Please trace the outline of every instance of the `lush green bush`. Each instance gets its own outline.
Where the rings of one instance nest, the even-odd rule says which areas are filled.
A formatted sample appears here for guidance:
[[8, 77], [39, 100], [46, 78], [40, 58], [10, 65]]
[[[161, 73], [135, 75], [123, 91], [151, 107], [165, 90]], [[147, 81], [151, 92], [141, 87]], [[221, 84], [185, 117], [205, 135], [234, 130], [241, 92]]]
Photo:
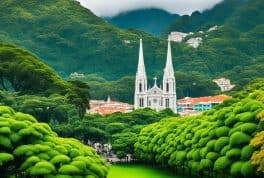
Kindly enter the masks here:
[[[179, 118], [175, 117], [164, 119], [156, 123], [150, 125], [142, 129], [135, 145], [134, 145], [137, 158], [146, 161], [154, 161], [158, 163], [167, 164], [173, 167], [182, 168], [188, 168], [195, 172], [201, 172], [216, 171], [228, 173], [234, 176], [249, 176], [256, 173], [255, 167], [251, 165], [250, 160], [255, 149], [249, 145], [252, 136], [263, 129], [263, 124], [260, 118], [264, 118], [262, 111], [264, 109], [264, 105], [261, 101], [264, 95], [263, 90], [249, 92], [252, 93], [243, 99], [234, 98], [231, 102], [223, 103], [212, 110], [196, 116], [191, 116]], [[254, 164], [259, 165], [261, 160], [256, 158], [262, 153], [259, 152], [254, 155], [255, 160]], [[249, 102], [254, 104], [253, 110], [249, 105], [244, 105]], [[257, 144], [264, 144], [258, 138]], [[264, 80], [260, 80], [259, 83]]]
[[61, 138], [54, 132], [51, 129], [47, 124], [37, 122], [35, 118], [29, 115], [13, 111], [10, 107], [0, 106], [0, 124], [1, 128], [0, 135], [0, 171], [2, 176], [14, 176], [14, 174], [32, 177], [35, 176], [43, 176], [47, 177], [58, 176], [91, 176], [101, 178], [105, 178], [107, 174], [108, 168], [104, 160], [97, 155], [95, 150], [85, 145], [74, 139]]

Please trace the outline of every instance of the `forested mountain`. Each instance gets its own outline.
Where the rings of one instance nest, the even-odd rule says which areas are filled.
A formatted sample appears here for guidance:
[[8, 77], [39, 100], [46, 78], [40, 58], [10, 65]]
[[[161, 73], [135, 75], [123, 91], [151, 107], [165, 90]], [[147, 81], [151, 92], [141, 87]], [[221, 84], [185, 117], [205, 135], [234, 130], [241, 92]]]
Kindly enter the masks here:
[[[94, 74], [99, 77], [99, 81], [96, 79], [92, 81], [87, 80], [91, 88], [92, 97], [96, 95], [96, 98], [102, 98], [110, 93], [114, 95], [116, 99], [124, 101], [131, 101], [133, 93], [129, 90], [124, 90], [118, 94], [117, 90], [125, 86], [129, 83], [129, 88], [133, 89], [133, 80], [121, 80], [122, 77], [135, 75], [138, 57], [138, 46], [139, 38], [143, 37], [146, 68], [150, 83], [155, 74], [161, 79], [166, 57], [166, 52], [167, 42], [161, 38], [157, 38], [146, 33], [134, 30], [121, 30], [109, 24], [86, 9], [81, 6], [78, 2], [69, 0], [47, 1], [40, 3], [36, 0], [26, 1], [11, 0], [13, 1], [2, 0], [0, 3], [1, 12], [0, 10], [0, 41], [6, 43], [14, 43], [30, 50], [53, 67], [58, 72], [66, 76], [75, 71], [88, 74]], [[263, 21], [262, 8], [263, 4], [261, 0], [250, 0], [240, 4], [242, 6], [238, 8], [231, 8], [232, 14], [232, 18], [225, 22], [224, 26], [213, 32], [207, 32], [203, 34], [195, 33], [193, 37], [199, 36], [203, 38], [202, 44], [196, 50], [184, 44], [172, 43], [172, 50], [174, 67], [178, 74], [176, 72], [176, 79], [179, 83], [184, 82], [184, 90], [179, 90], [180, 96], [186, 96], [189, 91], [195, 87], [191, 84], [195, 81], [200, 88], [206, 88], [212, 78], [224, 76], [228, 77], [236, 84], [242, 86], [257, 77], [263, 76], [263, 32], [264, 25]], [[200, 89], [193, 90], [199, 92], [192, 96], [208, 95], [209, 93], [213, 93], [214, 87], [212, 87], [212, 91], [206, 92]], [[245, 14], [255, 17], [248, 22], [243, 19]], [[119, 80], [105, 83], [100, 82], [100, 78], [105, 78], [102, 80]], [[237, 21], [241, 26], [234, 25]], [[229, 2], [237, 2], [233, 0]], [[259, 69], [257, 72], [255, 68]]]
[[244, 5], [249, 1], [253, 1], [251, 0], [224, 0], [211, 9], [207, 10], [203, 12], [196, 11], [194, 12], [189, 16], [190, 15], [185, 15], [174, 21], [167, 30], [167, 33], [171, 31], [192, 32], [198, 32], [196, 31], [207, 29], [213, 26], [217, 25], [221, 25], [223, 24], [229, 19], [235, 15], [237, 10]]
[[[156, 70], [158, 66], [165, 63], [165, 57], [160, 56], [165, 55], [166, 43], [148, 34], [135, 31], [127, 31], [121, 30], [107, 23], [102, 19], [96, 16], [91, 12], [83, 7], [76, 1], [71, 0], [45, 1], [41, 3], [36, 0], [25, 1], [13, 0], [4, 0], [0, 2], [1, 13], [0, 11], [0, 42], [14, 43], [26, 48], [39, 56], [58, 71], [68, 74], [75, 71], [91, 73], [97, 73], [109, 79], [116, 79], [128, 73], [133, 74], [136, 68], [138, 43], [140, 36], [147, 42], [145, 46], [146, 50], [145, 54], [150, 60], [145, 61], [148, 64], [154, 63], [152, 71]], [[130, 40], [130, 44], [126, 44], [123, 40]]]
[[72, 115], [83, 117], [88, 105], [89, 93], [87, 84], [77, 81], [67, 82], [60, 78], [53, 69], [49, 67], [34, 55], [27, 51], [11, 45], [4, 45], [0, 44], [0, 91], [0, 100], [1, 104], [10, 106], [19, 111], [24, 111], [38, 117], [42, 121], [48, 122], [50, 118], [57, 118], [58, 115], [61, 120], [67, 120]]
[[131, 28], [136, 29], [150, 33], [156, 35], [158, 35], [165, 30], [168, 26], [170, 24], [174, 21], [180, 17], [180, 16], [176, 14], [172, 14], [166, 11], [159, 9], [141, 9], [139, 10], [135, 10], [122, 13], [117, 15], [113, 17], [105, 17], [104, 19], [108, 21], [110, 23], [118, 27], [123, 29], [127, 29]]

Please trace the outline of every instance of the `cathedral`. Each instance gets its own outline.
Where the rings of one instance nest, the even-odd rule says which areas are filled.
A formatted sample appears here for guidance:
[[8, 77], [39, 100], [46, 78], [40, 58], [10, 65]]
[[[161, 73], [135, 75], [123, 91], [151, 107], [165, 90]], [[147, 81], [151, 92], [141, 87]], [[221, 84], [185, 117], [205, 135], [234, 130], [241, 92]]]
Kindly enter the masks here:
[[140, 39], [139, 55], [138, 66], [136, 74], [135, 87], [134, 104], [134, 108], [136, 109], [149, 107], [157, 111], [163, 110], [164, 109], [169, 108], [176, 113], [177, 113], [177, 106], [176, 87], [176, 83], [175, 79], [173, 66], [172, 62], [171, 47], [170, 41], [168, 41], [168, 46], [166, 66], [165, 66], [163, 78], [162, 87], [158, 87], [157, 83], [157, 79], [155, 76], [154, 81], [154, 85], [152, 88], [148, 88], [147, 81], [147, 77], [145, 69], [142, 39]]

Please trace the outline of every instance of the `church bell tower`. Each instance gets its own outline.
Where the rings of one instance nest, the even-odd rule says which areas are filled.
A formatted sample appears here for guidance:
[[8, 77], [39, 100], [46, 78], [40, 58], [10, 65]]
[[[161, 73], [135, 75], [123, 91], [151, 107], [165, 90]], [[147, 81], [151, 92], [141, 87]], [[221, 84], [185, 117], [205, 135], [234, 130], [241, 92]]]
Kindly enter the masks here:
[[140, 39], [139, 55], [137, 72], [136, 73], [135, 88], [134, 105], [135, 109], [142, 108], [143, 108], [147, 106], [147, 99], [146, 95], [147, 89], [147, 78], [145, 70], [144, 59], [143, 50], [143, 46], [142, 39]]
[[176, 114], [177, 110], [177, 104], [176, 87], [176, 83], [174, 74], [174, 70], [172, 62], [171, 45], [169, 39], [168, 43], [167, 58], [166, 65], [164, 70], [163, 81], [163, 101], [165, 108], [169, 108], [173, 110]]

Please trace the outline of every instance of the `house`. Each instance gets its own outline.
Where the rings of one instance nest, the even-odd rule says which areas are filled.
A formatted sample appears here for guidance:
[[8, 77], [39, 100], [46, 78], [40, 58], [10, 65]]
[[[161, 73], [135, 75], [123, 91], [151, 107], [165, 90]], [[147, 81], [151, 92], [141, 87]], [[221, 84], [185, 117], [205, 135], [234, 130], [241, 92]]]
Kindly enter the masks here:
[[177, 32], [171, 32], [169, 35], [168, 39], [175, 42], [182, 42], [184, 38], [188, 35], [187, 33]]
[[220, 88], [222, 92], [224, 91], [228, 91], [234, 88], [235, 86], [236, 85], [232, 85], [229, 79], [225, 78], [221, 78], [217, 79], [214, 79], [213, 82], [215, 82]]
[[225, 100], [230, 98], [230, 96], [224, 95], [218, 95], [216, 96], [210, 96], [195, 98], [190, 97], [186, 97], [182, 99], [178, 100], [178, 110], [181, 115], [191, 115], [200, 113], [200, 112], [212, 109], [213, 107], [221, 103]]
[[110, 97], [108, 97], [107, 101], [101, 100], [90, 100], [90, 109], [86, 111], [88, 112], [86, 113], [95, 114], [99, 114], [104, 115], [111, 114], [116, 112], [120, 112], [124, 113], [131, 112], [133, 109], [133, 105], [127, 104], [129, 103], [124, 103], [115, 101], [111, 101]]

